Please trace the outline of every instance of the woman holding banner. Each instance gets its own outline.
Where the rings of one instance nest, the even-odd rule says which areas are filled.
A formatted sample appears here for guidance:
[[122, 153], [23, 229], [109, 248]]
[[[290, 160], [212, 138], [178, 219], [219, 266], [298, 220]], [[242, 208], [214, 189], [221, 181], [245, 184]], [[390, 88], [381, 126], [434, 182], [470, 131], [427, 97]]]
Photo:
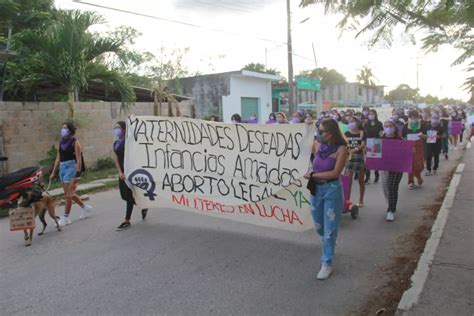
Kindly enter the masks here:
[[364, 207], [365, 183], [365, 161], [364, 152], [366, 145], [366, 137], [362, 127], [361, 122], [355, 115], [349, 119], [348, 126], [349, 130], [344, 134], [348, 142], [349, 154], [349, 160], [347, 163], [345, 173], [350, 178], [349, 191], [351, 191], [353, 179], [353, 175], [356, 173], [359, 184], [359, 190], [360, 194], [358, 207]]
[[423, 182], [421, 175], [424, 168], [424, 142], [426, 138], [426, 130], [425, 126], [421, 120], [420, 121], [420, 116], [417, 110], [413, 110], [409, 112], [409, 124], [405, 126], [405, 129], [403, 134], [405, 139], [409, 140], [414, 141], [414, 149], [413, 164], [412, 173], [409, 174], [408, 179], [408, 184], [410, 189], [415, 189], [415, 184], [414, 179], [416, 178], [419, 186], [421, 186]]
[[317, 233], [321, 236], [323, 247], [321, 259], [321, 269], [316, 277], [321, 280], [327, 279], [331, 274], [338, 229], [344, 202], [342, 185], [339, 179], [346, 163], [348, 154], [347, 147], [347, 142], [340, 130], [337, 122], [332, 119], [326, 119], [320, 123], [319, 130], [318, 141], [314, 147], [315, 159], [314, 157], [312, 172], [308, 172], [304, 177], [309, 180], [308, 187], [311, 192], [311, 211]]
[[[379, 121], [377, 111], [373, 109], [372, 108], [369, 112], [368, 117], [368, 121], [365, 125], [364, 131], [366, 136], [366, 138], [380, 138], [382, 133], [384, 129], [383, 124]], [[366, 170], [366, 177], [365, 184], [369, 184], [370, 182], [370, 170]], [[377, 171], [374, 171], [374, 183], [377, 183], [379, 179], [379, 171], [375, 170]]]
[[[386, 199], [388, 204], [386, 220], [390, 222], [394, 221], [394, 213], [396, 212], [396, 208], [398, 200], [399, 185], [403, 176], [403, 172], [386, 171], [382, 171], [382, 184], [384, 195]], [[397, 126], [392, 120], [389, 120], [384, 123], [384, 130], [382, 138], [393, 139], [398, 139], [402, 140], [398, 133]]]
[[[130, 221], [135, 202], [132, 192], [125, 182], [126, 177], [124, 173], [125, 142], [126, 129], [126, 125], [124, 121], [119, 121], [114, 129], [114, 134], [117, 138], [113, 145], [114, 154], [113, 159], [115, 163], [116, 168], [119, 174], [119, 189], [121, 197], [126, 203], [126, 213], [125, 220], [117, 228], [118, 231], [120, 231], [131, 227]], [[142, 209], [142, 219], [145, 220], [147, 213], [148, 209]]]

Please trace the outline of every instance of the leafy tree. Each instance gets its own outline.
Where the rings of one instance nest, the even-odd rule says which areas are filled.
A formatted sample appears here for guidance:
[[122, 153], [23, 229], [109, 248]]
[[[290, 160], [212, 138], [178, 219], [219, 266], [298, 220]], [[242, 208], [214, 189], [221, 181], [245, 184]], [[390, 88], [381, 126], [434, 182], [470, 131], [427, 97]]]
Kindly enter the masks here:
[[242, 70], [246, 70], [256, 72], [265, 73], [275, 75], [280, 75], [280, 72], [277, 70], [273, 68], [266, 68], [265, 65], [264, 65], [260, 63], [249, 63], [242, 68]]
[[417, 96], [418, 91], [417, 90], [410, 87], [409, 85], [405, 84], [401, 84], [395, 89], [389, 92], [387, 96], [385, 98], [387, 101], [394, 102], [411, 100], [415, 100]]
[[[466, 70], [472, 74], [473, 69], [474, 45], [474, 37], [472, 31], [474, 27], [474, 1], [458, 0], [419, 0], [415, 1], [409, 0], [392, 1], [370, 0], [337, 1], [329, 0], [301, 0], [301, 6], [305, 7], [311, 4], [322, 4], [325, 8], [326, 13], [341, 13], [343, 17], [338, 26], [343, 30], [357, 30], [356, 37], [366, 33], [371, 33], [370, 46], [380, 43], [388, 46], [392, 44], [394, 32], [399, 25], [405, 26], [404, 33], [409, 35], [414, 42], [415, 40], [414, 33], [420, 29], [424, 30], [427, 34], [422, 40], [423, 48], [428, 52], [434, 52], [443, 45], [449, 45], [463, 52], [454, 60], [453, 65], [458, 65], [470, 60], [470, 67]], [[471, 75], [465, 82], [464, 87], [473, 93], [472, 98], [474, 98], [474, 81]]]
[[429, 94], [425, 96], [420, 98], [420, 102], [432, 105], [436, 105], [439, 104], [439, 98], [435, 96], [429, 95]]
[[319, 68], [312, 70], [300, 71], [300, 75], [307, 77], [314, 78], [319, 78], [321, 81], [321, 85], [323, 88], [329, 85], [334, 85], [343, 84], [347, 82], [346, 77], [334, 69], [329, 69], [325, 67], [323, 68]]
[[20, 48], [27, 50], [27, 59], [25, 64], [18, 67], [12, 85], [19, 87], [26, 91], [33, 91], [37, 84], [43, 81], [48, 80], [59, 85], [66, 90], [68, 95], [69, 117], [74, 120], [76, 97], [80, 91], [87, 90], [89, 84], [92, 80], [104, 83], [108, 90], [116, 90], [120, 93], [125, 110], [135, 99], [135, 94], [125, 77], [118, 71], [110, 68], [103, 60], [108, 56], [120, 54], [124, 43], [122, 38], [104, 37], [89, 31], [90, 27], [104, 22], [101, 16], [91, 12], [82, 12], [77, 10], [65, 11], [60, 10], [56, 14], [49, 26], [42, 31], [29, 30], [22, 32], [15, 42]]
[[376, 85], [375, 80], [376, 79], [371, 68], [366, 65], [361, 68], [363, 69], [359, 69], [359, 73], [357, 76], [357, 81], [362, 84], [370, 86], [374, 86]]
[[[46, 24], [51, 18], [54, 11], [53, 4], [53, 0], [0, 0], [0, 50], [12, 49], [11, 45], [14, 40], [16, 34], [21, 34], [24, 30], [33, 29], [39, 29], [45, 26]], [[6, 83], [5, 81], [11, 73], [19, 59], [11, 61], [4, 60], [0, 65], [0, 100], [3, 100]], [[14, 35], [10, 39], [9, 37], [10, 33]], [[18, 57], [19, 52], [16, 52]]]

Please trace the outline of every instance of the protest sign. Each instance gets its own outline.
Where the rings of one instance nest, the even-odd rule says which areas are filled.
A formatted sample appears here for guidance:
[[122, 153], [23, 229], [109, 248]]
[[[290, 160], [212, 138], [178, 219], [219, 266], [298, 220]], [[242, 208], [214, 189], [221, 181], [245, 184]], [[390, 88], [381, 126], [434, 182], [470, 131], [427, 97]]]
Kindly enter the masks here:
[[382, 141], [381, 139], [369, 138], [367, 140], [367, 148], [366, 157], [369, 158], [381, 158], [382, 152]]
[[427, 143], [430, 144], [436, 143], [437, 139], [437, 131], [433, 130], [429, 130], [428, 132], [427, 130]]
[[35, 229], [35, 210], [31, 207], [18, 207], [20, 208], [13, 209], [9, 211], [10, 231], [25, 230]]
[[415, 133], [413, 134], [407, 134], [407, 140], [412, 141], [416, 141], [420, 139], [421, 133]]
[[[374, 157], [367, 155], [366, 163], [367, 169], [372, 170], [390, 171], [405, 172], [412, 173], [413, 157], [413, 150], [414, 142], [394, 139], [381, 139], [381, 153]], [[373, 142], [371, 138], [366, 141], [369, 145], [369, 141]]]
[[303, 177], [308, 170], [314, 131], [311, 126], [304, 124], [274, 125], [240, 124], [227, 124], [183, 118], [143, 117], [132, 117], [128, 119], [125, 156], [125, 173], [138, 205], [143, 208], [160, 208], [167, 207], [259, 225], [298, 231], [307, 230], [313, 226], [309, 208], [310, 193], [306, 188], [307, 181]]
[[456, 135], [461, 135], [462, 131], [462, 127], [463, 123], [462, 121], [452, 121], [450, 122], [451, 126], [451, 135], [458, 136]]

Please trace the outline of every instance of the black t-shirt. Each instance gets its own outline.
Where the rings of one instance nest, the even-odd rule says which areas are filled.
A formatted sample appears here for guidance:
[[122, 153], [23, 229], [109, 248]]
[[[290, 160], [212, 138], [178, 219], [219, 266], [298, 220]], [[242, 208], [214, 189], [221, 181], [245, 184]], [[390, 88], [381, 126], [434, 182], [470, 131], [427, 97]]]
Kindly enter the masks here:
[[[429, 131], [436, 131], [437, 133], [437, 137], [436, 144], [441, 144], [441, 137], [446, 130], [445, 129], [442, 125], [443, 124], [436, 125], [438, 126], [433, 126], [430, 124], [428, 124], [426, 128], [427, 133], [427, 135]], [[426, 143], [429, 145], [433, 145], [434, 144]]]
[[[381, 122], [379, 121], [368, 121], [365, 125], [365, 132], [366, 138], [380, 138], [380, 132], [383, 131], [383, 126]], [[373, 126], [372, 124], [373, 122]]]
[[348, 147], [349, 149], [353, 149], [358, 147], [362, 145], [363, 144], [361, 143], [366, 141], [366, 136], [364, 132], [362, 131], [356, 134], [354, 134], [349, 131], [344, 133], [348, 141]]

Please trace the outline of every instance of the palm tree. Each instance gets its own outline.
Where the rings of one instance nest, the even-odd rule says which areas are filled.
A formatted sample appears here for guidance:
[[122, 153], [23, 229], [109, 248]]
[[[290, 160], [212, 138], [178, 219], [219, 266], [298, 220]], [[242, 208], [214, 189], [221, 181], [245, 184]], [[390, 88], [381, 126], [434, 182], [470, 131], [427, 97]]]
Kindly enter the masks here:
[[177, 116], [180, 116], [179, 105], [175, 97], [169, 90], [166, 84], [163, 80], [159, 80], [152, 90], [151, 94], [154, 100], [153, 115], [157, 116], [161, 116], [162, 114], [161, 112], [162, 102], [165, 101], [168, 103], [168, 116], [171, 117], [173, 116], [172, 105], [175, 104], [177, 111], [176, 109]]
[[122, 109], [127, 109], [135, 99], [134, 91], [126, 79], [118, 72], [110, 69], [106, 64], [107, 57], [119, 52], [123, 44], [120, 40], [102, 37], [89, 31], [90, 27], [104, 22], [101, 16], [91, 12], [84, 12], [77, 10], [64, 11], [60, 10], [50, 26], [43, 32], [26, 32], [20, 39], [22, 43], [31, 49], [36, 60], [27, 79], [32, 87], [37, 83], [46, 80], [58, 84], [67, 91], [68, 96], [69, 116], [73, 120], [75, 116], [75, 103], [78, 92], [87, 90], [89, 82], [94, 81], [102, 82], [110, 90], [115, 90], [120, 93], [122, 101]]
[[376, 84], [375, 82], [376, 78], [373, 73], [371, 68], [366, 65], [361, 68], [363, 69], [359, 69], [359, 73], [356, 78], [359, 83], [370, 86], [375, 86]]

